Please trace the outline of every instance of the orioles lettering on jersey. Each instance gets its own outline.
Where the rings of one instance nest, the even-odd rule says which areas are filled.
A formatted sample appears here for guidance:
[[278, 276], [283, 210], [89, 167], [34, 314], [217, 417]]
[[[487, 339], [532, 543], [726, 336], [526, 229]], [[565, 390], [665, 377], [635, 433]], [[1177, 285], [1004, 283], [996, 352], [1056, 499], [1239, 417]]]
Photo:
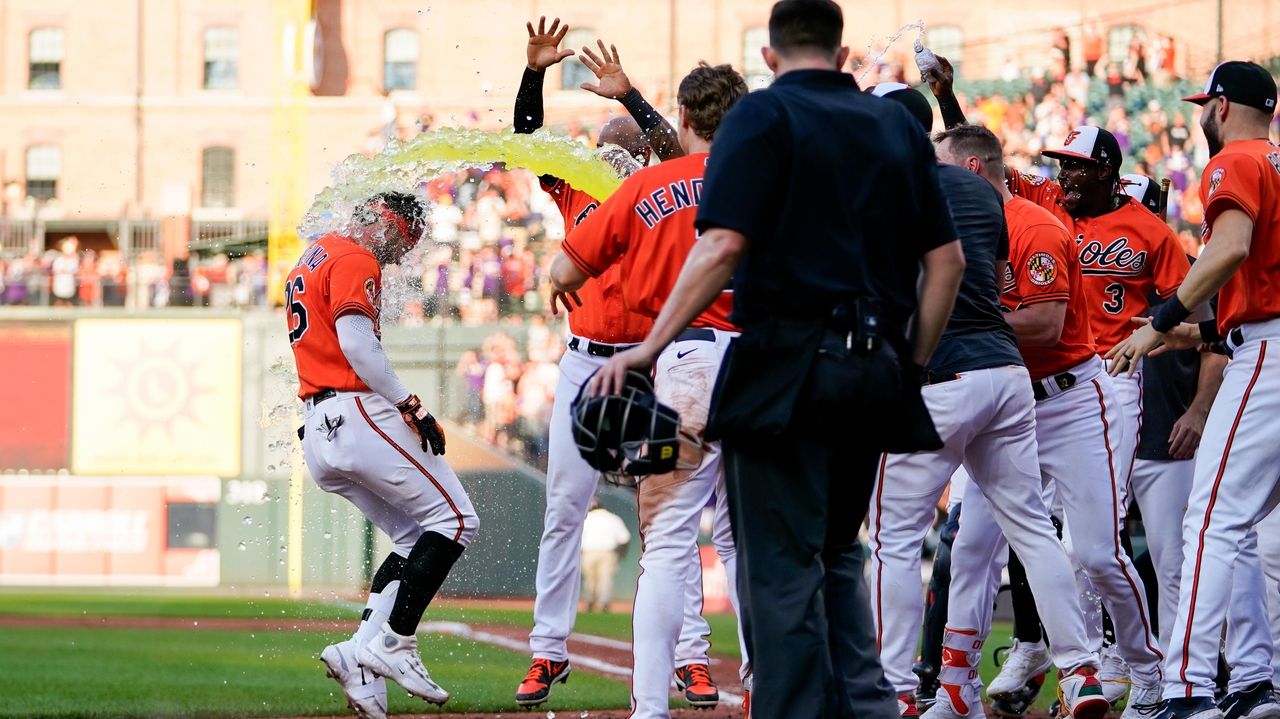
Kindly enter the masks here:
[[1099, 240], [1092, 240], [1085, 244], [1085, 235], [1077, 235], [1077, 243], [1080, 247], [1079, 254], [1083, 275], [1127, 276], [1141, 276], [1146, 263], [1147, 251], [1135, 251], [1129, 247], [1129, 238], [1124, 236], [1114, 239], [1104, 248]]

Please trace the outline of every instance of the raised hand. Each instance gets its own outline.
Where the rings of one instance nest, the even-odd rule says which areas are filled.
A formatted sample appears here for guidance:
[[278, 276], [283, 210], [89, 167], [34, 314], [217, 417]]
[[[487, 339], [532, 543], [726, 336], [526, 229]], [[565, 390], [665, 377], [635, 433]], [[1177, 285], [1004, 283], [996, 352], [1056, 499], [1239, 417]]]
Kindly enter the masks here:
[[539, 18], [538, 27], [536, 31], [531, 23], [525, 23], [529, 34], [527, 49], [528, 68], [535, 71], [542, 71], [568, 57], [575, 55], [572, 49], [558, 50], [560, 45], [569, 29], [567, 24], [561, 26], [558, 17], [553, 19], [551, 27], [547, 29], [545, 16]]
[[951, 63], [944, 57], [940, 55], [935, 55], [939, 64], [939, 68], [929, 72], [922, 79], [926, 81], [934, 97], [944, 97], [953, 95], [954, 69]]
[[621, 65], [616, 46], [610, 45], [607, 49], [602, 40], [598, 40], [599, 56], [590, 47], [583, 47], [580, 59], [587, 68], [595, 75], [599, 82], [595, 84], [582, 82], [580, 88], [611, 100], [620, 98], [633, 88]]

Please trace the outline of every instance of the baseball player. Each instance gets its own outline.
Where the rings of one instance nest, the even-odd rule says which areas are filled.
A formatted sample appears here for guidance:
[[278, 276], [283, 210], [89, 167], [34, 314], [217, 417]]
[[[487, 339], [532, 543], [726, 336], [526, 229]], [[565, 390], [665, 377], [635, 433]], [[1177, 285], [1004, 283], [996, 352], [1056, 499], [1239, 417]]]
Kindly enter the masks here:
[[411, 694], [434, 704], [444, 704], [450, 695], [431, 679], [418, 654], [415, 632], [425, 609], [476, 532], [479, 523], [465, 490], [443, 457], [446, 440], [441, 426], [399, 380], [380, 344], [381, 267], [397, 262], [420, 241], [425, 223], [424, 209], [415, 196], [381, 192], [355, 211], [349, 233], [324, 235], [306, 250], [286, 280], [286, 318], [300, 382], [299, 396], [305, 404], [305, 422], [299, 432], [309, 473], [320, 488], [346, 498], [391, 539], [395, 547], [375, 573], [360, 626], [352, 638], [326, 647], [320, 656], [330, 676], [341, 685], [350, 706], [360, 717], [386, 717], [386, 678], [391, 678]]
[[[550, 424], [546, 510], [537, 566], [533, 629], [530, 634], [531, 666], [516, 692], [516, 702], [527, 707], [546, 702], [553, 684], [565, 681], [571, 671], [566, 643], [574, 624], [580, 592], [580, 550], [582, 527], [600, 475], [581, 458], [571, 436], [570, 404], [579, 387], [614, 353], [643, 339], [652, 323], [648, 317], [627, 310], [621, 299], [621, 268], [612, 268], [581, 286], [574, 296], [553, 296], [553, 312], [559, 303], [570, 310], [568, 351], [562, 357]], [[600, 82], [585, 87], [598, 94], [618, 98], [636, 118], [615, 118], [602, 127], [599, 143], [619, 145], [634, 157], [637, 167], [648, 163], [651, 151], [643, 133], [660, 140], [673, 130], [631, 86], [614, 49], [607, 60], [587, 61]], [[548, 27], [544, 16], [536, 28], [528, 22], [527, 64], [514, 107], [515, 131], [530, 134], [543, 122], [542, 87], [546, 69], [575, 53], [558, 48], [569, 28], [555, 18]], [[705, 707], [718, 702], [718, 691], [709, 674], [709, 627], [700, 613], [702, 602], [700, 567], [691, 565], [685, 593], [685, 616], [677, 651], [678, 667], [698, 666], [696, 681], [685, 683], [686, 698]], [[569, 233], [600, 205], [599, 201], [556, 177], [542, 176], [539, 182], [557, 204]], [[675, 144], [661, 141], [657, 146], [663, 159], [683, 153]]]
[[[634, 604], [633, 633], [632, 718], [669, 717], [668, 687], [674, 669], [678, 686], [700, 679], [701, 665], [676, 666], [675, 654], [689, 564], [696, 556], [699, 516], [714, 494], [725, 497], [719, 443], [703, 440], [713, 386], [724, 352], [737, 329], [727, 320], [733, 301], [727, 292], [658, 357], [654, 368], [656, 399], [679, 412], [681, 434], [689, 440], [681, 449], [681, 467], [672, 473], [647, 477], [637, 487], [642, 544], [641, 569]], [[693, 225], [702, 190], [702, 182], [715, 130], [724, 114], [747, 90], [744, 79], [728, 65], [712, 67], [702, 63], [680, 82], [678, 98], [680, 108], [679, 139], [687, 155], [635, 173], [567, 238], [550, 271], [555, 290], [567, 293], [616, 266], [621, 268], [623, 298], [629, 308], [655, 318], [697, 238]], [[731, 599], [736, 609], [736, 559], [731, 536], [715, 543], [728, 575]], [[747, 671], [745, 646], [742, 677]]]
[[[915, 717], [916, 676], [911, 670], [922, 611], [919, 565], [921, 544], [934, 518], [934, 509], [948, 480], [961, 464], [974, 482], [968, 493], [986, 495], [999, 510], [996, 521], [1015, 542], [1019, 552], [1036, 559], [1029, 576], [1045, 606], [1046, 628], [1051, 637], [1069, 712], [1076, 717], [1100, 717], [1109, 708], [1096, 675], [1097, 659], [1089, 648], [1068, 559], [1043, 504], [1036, 455], [1034, 405], [1028, 372], [1019, 354], [1014, 333], [1001, 314], [999, 278], [1006, 275], [1009, 244], [1000, 194], [986, 181], [961, 165], [977, 170], [986, 162], [997, 175], [1003, 174], [999, 141], [984, 128], [966, 126], [942, 135], [938, 149], [940, 181], [965, 251], [966, 269], [951, 318], [924, 377], [923, 399], [946, 446], [940, 451], [883, 457], [870, 510], [872, 604], [882, 664], [898, 695], [901, 717]], [[989, 618], [948, 613], [936, 703], [924, 714], [931, 719], [971, 717], [981, 714], [981, 684], [976, 675]], [[926, 100], [915, 90], [901, 87], [886, 94], [891, 99], [906, 98], [926, 132], [933, 119]], [[953, 571], [952, 591], [957, 593], [970, 578]]]
[[[1252, 643], [1268, 665], [1251, 676], [1233, 667], [1230, 693], [1219, 707], [1213, 700], [1215, 661], [1220, 633], [1230, 605], [1233, 622], [1227, 638], [1240, 634], [1238, 617], [1253, 615], [1265, 625], [1265, 603], [1260, 571], [1247, 545], [1250, 529], [1280, 502], [1280, 445], [1273, 434], [1280, 414], [1280, 373], [1271, 342], [1280, 336], [1280, 244], [1273, 235], [1280, 217], [1280, 148], [1267, 140], [1276, 104], [1276, 83], [1264, 67], [1234, 60], [1214, 69], [1204, 92], [1186, 99], [1203, 106], [1201, 123], [1212, 157], [1202, 176], [1200, 192], [1205, 209], [1204, 250], [1178, 290], [1152, 318], [1107, 355], [1113, 360], [1112, 372], [1133, 372], [1140, 360], [1162, 344], [1174, 350], [1223, 337], [1232, 353], [1221, 387], [1208, 415], [1183, 528], [1183, 565], [1178, 608], [1167, 659], [1161, 719], [1212, 719], [1223, 716], [1277, 716], [1270, 673], [1270, 641]], [[1216, 292], [1219, 297], [1217, 321], [1192, 324], [1182, 322]]]

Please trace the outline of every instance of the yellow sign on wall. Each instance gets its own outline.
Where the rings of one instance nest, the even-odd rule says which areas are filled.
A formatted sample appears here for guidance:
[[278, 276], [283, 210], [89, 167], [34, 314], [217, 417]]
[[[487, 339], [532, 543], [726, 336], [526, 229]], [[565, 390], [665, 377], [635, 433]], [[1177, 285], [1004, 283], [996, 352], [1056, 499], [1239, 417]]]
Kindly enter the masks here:
[[241, 464], [242, 328], [238, 319], [77, 320], [74, 335], [72, 438], [72, 471], [76, 474], [116, 475], [128, 474], [237, 476]]

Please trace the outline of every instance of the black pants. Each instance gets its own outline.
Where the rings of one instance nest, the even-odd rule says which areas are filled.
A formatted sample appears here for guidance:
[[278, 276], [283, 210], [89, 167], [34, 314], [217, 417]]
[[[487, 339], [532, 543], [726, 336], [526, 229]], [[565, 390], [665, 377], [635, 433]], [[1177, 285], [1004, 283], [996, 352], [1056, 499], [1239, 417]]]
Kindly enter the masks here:
[[897, 371], [887, 354], [868, 359], [848, 354], [842, 337], [829, 339], [806, 380], [788, 427], [780, 436], [724, 439], [729, 504], [738, 552], [738, 590], [753, 669], [752, 714], [762, 718], [815, 719], [833, 717], [885, 718], [898, 716], [896, 698], [880, 667], [863, 573], [863, 550], [856, 537], [867, 512], [879, 453], [859, 443], [859, 425], [876, 420], [862, 411], [868, 395], [887, 385], [880, 375]]

